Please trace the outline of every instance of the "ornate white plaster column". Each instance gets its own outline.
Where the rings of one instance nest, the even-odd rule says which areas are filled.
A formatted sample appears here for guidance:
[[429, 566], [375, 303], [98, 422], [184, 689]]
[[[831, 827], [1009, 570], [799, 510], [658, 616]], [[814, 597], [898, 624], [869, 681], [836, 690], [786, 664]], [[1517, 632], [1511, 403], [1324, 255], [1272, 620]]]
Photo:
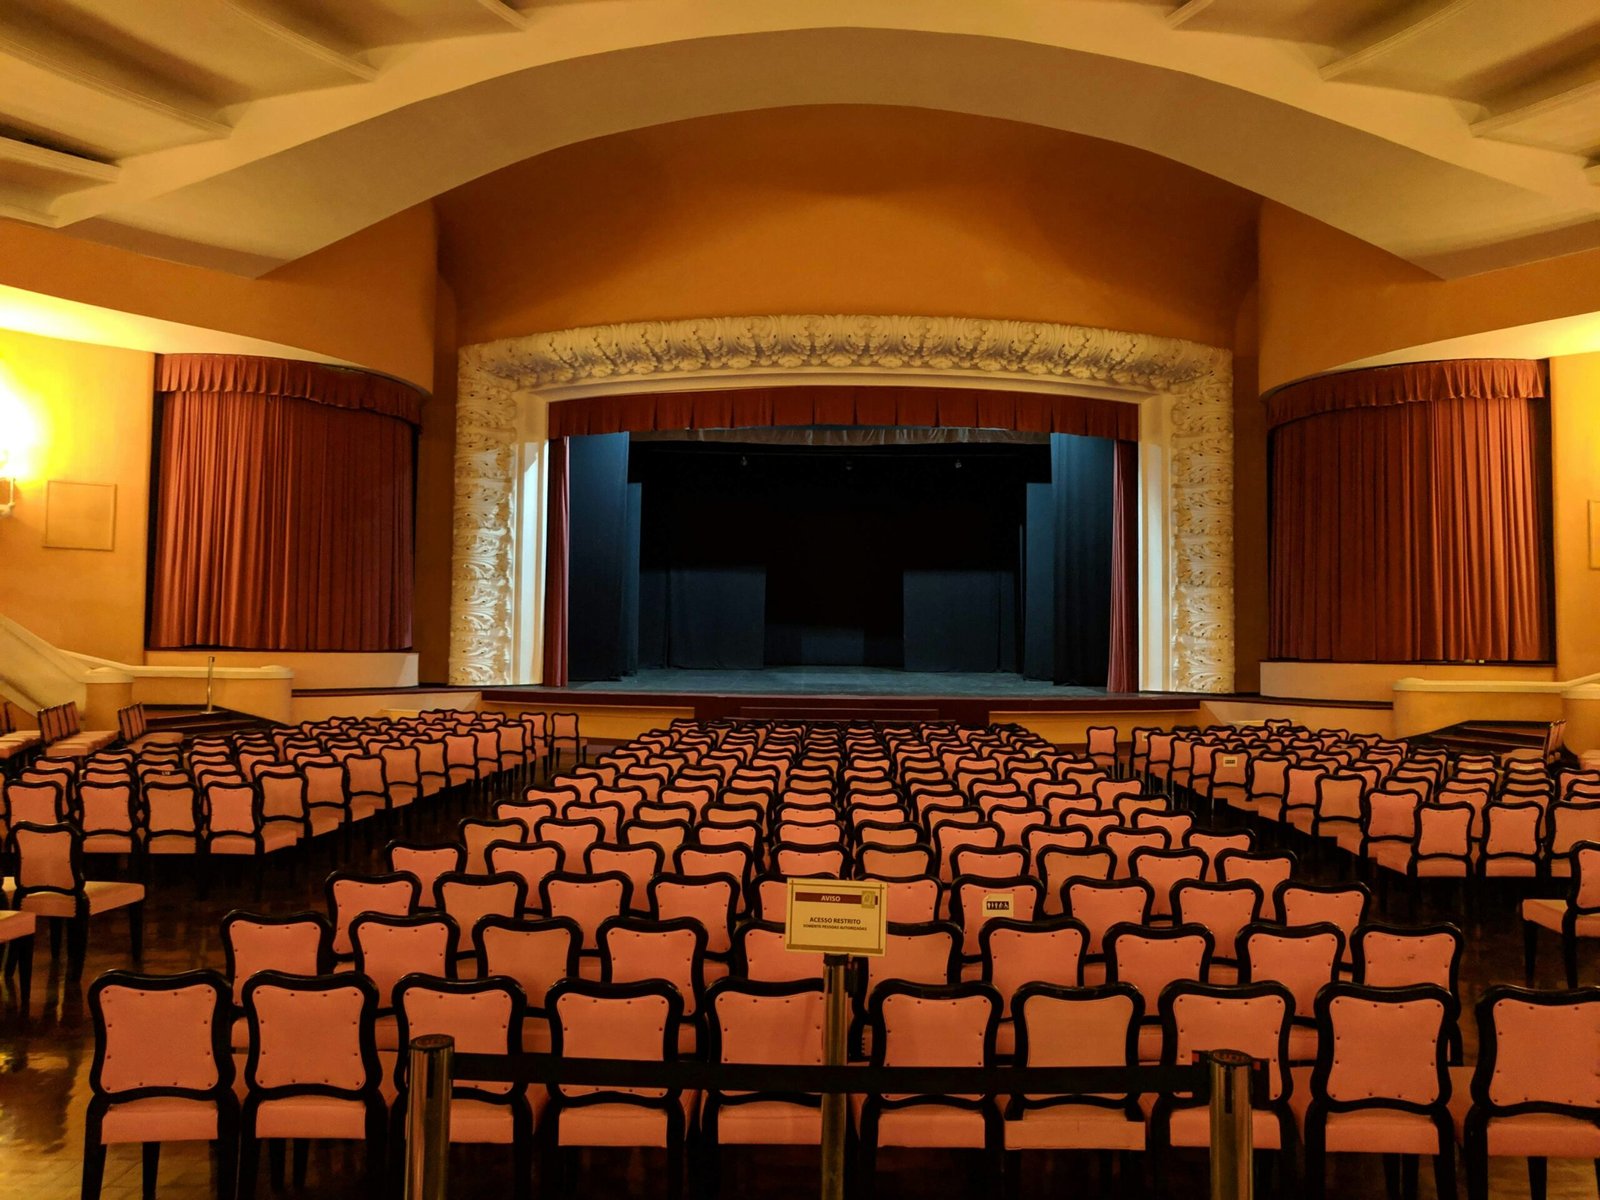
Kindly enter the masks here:
[[489, 370], [474, 346], [461, 352], [458, 382], [453, 521], [450, 670], [451, 684], [503, 685], [513, 682], [514, 583], [518, 415], [514, 382]]
[[621, 324], [535, 334], [463, 348], [458, 423], [455, 575], [452, 614], [451, 681], [504, 683], [512, 673], [514, 550], [511, 546], [515, 479], [515, 393], [558, 402], [606, 393], [803, 383], [927, 383], [1094, 395], [1137, 403], [1157, 397], [1170, 408], [1162, 427], [1171, 430], [1166, 488], [1143, 492], [1146, 502], [1165, 506], [1157, 525], [1166, 530], [1163, 581], [1169, 686], [1182, 690], [1228, 691], [1233, 681], [1232, 433], [1231, 358], [1227, 351], [1178, 339], [1071, 325], [961, 318], [840, 315], [785, 315]]

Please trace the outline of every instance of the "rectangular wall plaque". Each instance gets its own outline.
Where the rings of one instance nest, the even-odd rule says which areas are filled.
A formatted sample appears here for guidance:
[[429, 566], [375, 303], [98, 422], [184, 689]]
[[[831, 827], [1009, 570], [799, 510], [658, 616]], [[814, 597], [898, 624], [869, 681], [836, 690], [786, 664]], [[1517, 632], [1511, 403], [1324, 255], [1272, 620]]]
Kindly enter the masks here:
[[53, 548], [111, 551], [114, 547], [116, 485], [49, 480], [46, 485], [46, 508], [43, 546]]

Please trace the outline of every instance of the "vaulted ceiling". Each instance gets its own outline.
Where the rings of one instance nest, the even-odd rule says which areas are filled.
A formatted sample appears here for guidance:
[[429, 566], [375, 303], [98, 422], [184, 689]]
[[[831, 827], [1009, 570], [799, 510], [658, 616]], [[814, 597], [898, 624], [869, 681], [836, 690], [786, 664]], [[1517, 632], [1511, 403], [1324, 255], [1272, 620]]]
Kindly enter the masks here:
[[797, 104], [884, 103], [1005, 117], [1109, 139], [1177, 160], [1305, 212], [1446, 277], [1600, 246], [1600, 4], [1587, 0], [785, 0], [185, 0], [9, 0], [0, 10], [0, 214], [185, 261], [259, 274], [485, 173], [575, 141], [688, 117]]

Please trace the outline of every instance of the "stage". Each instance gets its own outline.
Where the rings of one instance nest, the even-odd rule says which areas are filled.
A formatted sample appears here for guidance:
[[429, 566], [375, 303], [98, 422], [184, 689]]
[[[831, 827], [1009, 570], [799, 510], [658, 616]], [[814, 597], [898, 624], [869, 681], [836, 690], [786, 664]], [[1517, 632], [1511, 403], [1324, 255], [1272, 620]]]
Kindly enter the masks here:
[[1105, 689], [1052, 684], [1049, 680], [1032, 680], [1009, 672], [935, 672], [849, 666], [794, 666], [744, 670], [709, 670], [674, 668], [645, 668], [619, 680], [572, 683], [566, 689], [577, 693], [608, 692], [667, 694], [901, 697], [930, 696], [1006, 698], [1075, 697], [1106, 697]]

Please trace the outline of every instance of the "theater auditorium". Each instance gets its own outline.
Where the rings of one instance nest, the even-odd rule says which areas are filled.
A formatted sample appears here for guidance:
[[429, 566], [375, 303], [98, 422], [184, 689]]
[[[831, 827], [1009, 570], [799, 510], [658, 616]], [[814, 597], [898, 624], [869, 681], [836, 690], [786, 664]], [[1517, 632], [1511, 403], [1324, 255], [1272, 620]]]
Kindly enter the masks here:
[[14, 0], [0, 8], [0, 1195], [20, 1200], [634, 1197], [865, 1200], [1079, 1197], [1572, 1200], [1600, 1185], [1600, 9], [1582, 0], [163, 0]]

